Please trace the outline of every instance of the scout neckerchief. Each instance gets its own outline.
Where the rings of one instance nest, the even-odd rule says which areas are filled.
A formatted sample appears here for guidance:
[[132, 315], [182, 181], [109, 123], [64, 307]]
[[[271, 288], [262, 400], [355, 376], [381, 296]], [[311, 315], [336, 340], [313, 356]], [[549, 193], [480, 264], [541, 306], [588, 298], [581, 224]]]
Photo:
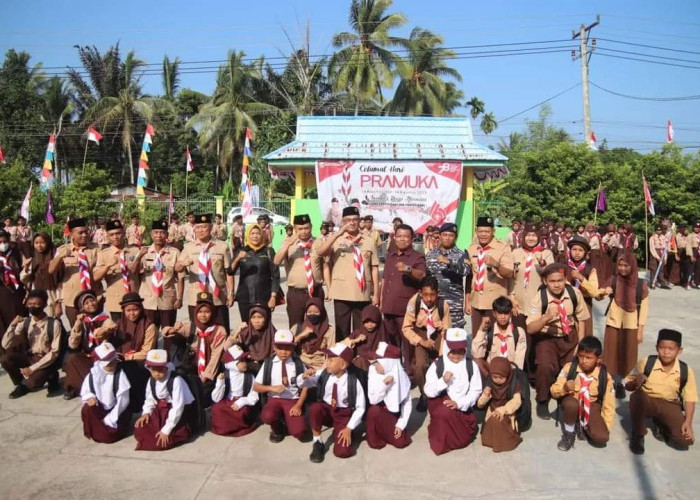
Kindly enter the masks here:
[[154, 262], [153, 273], [151, 279], [151, 287], [153, 292], [156, 297], [160, 297], [162, 294], [164, 286], [163, 284], [164, 270], [164, 265], [162, 256], [165, 250], [163, 247], [159, 252], [153, 244], [151, 247], [151, 251], [155, 253], [156, 255]]
[[118, 256], [118, 260], [120, 268], [121, 276], [124, 292], [126, 294], [131, 292], [131, 287], [129, 277], [129, 272], [128, 267], [126, 263], [125, 249], [120, 249]]
[[477, 269], [476, 278], [474, 284], [474, 290], [478, 292], [483, 292], [484, 288], [485, 281], [487, 268], [486, 261], [487, 252], [491, 248], [488, 246], [483, 247], [479, 245], [477, 255]]
[[421, 309], [426, 315], [426, 322], [427, 338], [430, 339], [435, 331], [436, 329], [435, 324], [432, 313], [435, 309], [435, 305], [433, 308], [429, 308], [422, 300], [421, 303]]
[[366, 289], [366, 285], [364, 267], [363, 257], [359, 246], [359, 242], [362, 238], [361, 235], [356, 238], [351, 237], [353, 236], [348, 235], [348, 239], [351, 240], [352, 245], [354, 270], [355, 270], [356, 281], [360, 289], [360, 291], [364, 293]]
[[3, 282], [6, 287], [10, 287], [11, 286], [18, 290], [19, 286], [19, 281], [12, 268], [10, 265], [10, 257], [12, 252], [11, 250], [5, 255], [0, 255], [0, 265], [2, 265], [3, 278]]
[[559, 317], [561, 324], [562, 332], [565, 334], [569, 334], [571, 330], [571, 325], [569, 321], [568, 316], [564, 302], [563, 298], [560, 300], [554, 299], [553, 298], [551, 302], [558, 306]]
[[[515, 327], [512, 321], [511, 321], [506, 329], [505, 334], [501, 334], [499, 330], [496, 334], [497, 338], [499, 339], [501, 343], [499, 351], [499, 355], [504, 358], [508, 358], [508, 341], [507, 343], [508, 335], [509, 330], [514, 339], [514, 333]], [[498, 330], [498, 326], [495, 326], [496, 330]]]
[[312, 239], [309, 239], [307, 242], [297, 241], [297, 245], [303, 252], [304, 263], [304, 267], [307, 284], [307, 288], [309, 296], [312, 297], [314, 292], [314, 279], [312, 270], [311, 257], [311, 250], [313, 243]]
[[80, 282], [81, 290], [87, 290], [91, 289], [91, 277], [90, 273], [89, 264], [84, 248], [73, 248], [77, 253], [78, 266], [78, 270]]
[[88, 340], [88, 347], [90, 350], [94, 346], [98, 345], [100, 342], [97, 341], [94, 335], [94, 331], [96, 327], [95, 323], [101, 323], [107, 320], [110, 316], [107, 313], [103, 312], [93, 317], [86, 315], [83, 318], [83, 322], [87, 330]]
[[200, 291], [205, 292], [210, 287], [212, 287], [212, 293], [217, 299], [220, 295], [220, 291], [218, 285], [214, 279], [212, 271], [212, 264], [209, 249], [215, 244], [211, 241], [207, 243], [201, 243], [202, 247], [199, 257], [199, 285]]
[[[570, 269], [576, 270], [583, 275], [586, 265], [586, 260], [582, 259], [579, 263], [574, 262], [569, 256], [567, 259], [567, 264]], [[574, 288], [580, 288], [580, 280], [576, 279], [574, 283]]]
[[526, 258], [524, 274], [523, 281], [523, 287], [527, 288], [530, 282], [530, 278], [534, 260], [534, 254], [543, 250], [539, 245], [529, 249], [522, 247], [526, 254]]
[[592, 376], [586, 376], [583, 372], [579, 373], [580, 385], [580, 389], [578, 395], [579, 402], [578, 415], [580, 423], [583, 428], [587, 428], [590, 418], [590, 409], [591, 403], [590, 386], [594, 379]]
[[132, 225], [136, 242], [139, 248], [142, 246], [143, 240], [142, 242], [142, 237], [139, 226], [137, 225]]
[[197, 374], [200, 375], [204, 372], [206, 368], [207, 352], [207, 346], [206, 339], [211, 336], [211, 335], [218, 326], [214, 324], [202, 331], [198, 326], [196, 329], [196, 334], [199, 339], [198, 347], [197, 362]]

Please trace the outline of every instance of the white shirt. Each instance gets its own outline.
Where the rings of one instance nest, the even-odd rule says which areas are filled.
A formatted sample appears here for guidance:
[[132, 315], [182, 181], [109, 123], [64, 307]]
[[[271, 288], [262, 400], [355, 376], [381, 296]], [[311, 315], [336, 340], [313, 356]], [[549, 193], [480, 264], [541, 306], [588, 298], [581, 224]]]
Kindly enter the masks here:
[[[348, 408], [348, 376], [347, 371], [339, 377], [329, 373], [328, 379], [326, 383], [323, 397], [323, 401], [330, 405], [332, 404], [332, 397], [333, 385], [337, 383], [337, 408]], [[347, 428], [354, 430], [361, 421], [365, 411], [365, 396], [364, 391], [358, 379], [356, 385], [356, 398], [355, 407], [350, 419], [347, 424]], [[316, 387], [319, 379], [325, 370], [316, 373], [314, 377], [305, 378], [302, 374], [297, 381], [300, 387]]]
[[[267, 393], [267, 397], [287, 399], [299, 399], [299, 388], [293, 383], [296, 376], [296, 369], [292, 356], [285, 361], [288, 380], [288, 384], [283, 393], [279, 394], [272, 392]], [[273, 365], [272, 367], [270, 385], [282, 385], [282, 361], [275, 355], [272, 361]], [[255, 382], [261, 385], [264, 385], [263, 378], [265, 363], [271, 362], [266, 360], [256, 376]]]
[[[427, 371], [424, 391], [427, 397], [432, 398], [436, 397], [441, 393], [446, 390], [449, 398], [457, 404], [459, 410], [466, 411], [470, 409], [476, 402], [482, 391], [482, 386], [481, 375], [477, 365], [471, 359], [467, 359], [466, 362], [472, 363], [473, 373], [471, 379], [469, 379], [465, 361], [464, 360], [457, 363], [450, 361], [447, 355], [443, 355], [444, 367], [443, 377], [437, 379], [436, 366], [434, 362]], [[444, 382], [444, 373], [448, 372], [452, 372], [453, 376], [449, 383]]]
[[[155, 392], [158, 400], [162, 399], [167, 401], [170, 405], [170, 409], [165, 423], [159, 432], [169, 435], [178, 423], [184, 411], [186, 405], [194, 402], [194, 398], [184, 379], [180, 376], [176, 376], [173, 382], [173, 387], [172, 394], [169, 394], [167, 386], [168, 379], [172, 372], [172, 368], [169, 368], [167, 375], [162, 381], [155, 381]], [[146, 384], [146, 396], [142, 411], [142, 414], [151, 414], [154, 409], [157, 405], [157, 400], [153, 398], [150, 381]]]
[[87, 403], [88, 399], [95, 398], [102, 407], [109, 412], [103, 419], [103, 423], [109, 427], [116, 428], [119, 417], [128, 406], [130, 401], [129, 395], [129, 391], [131, 387], [127, 376], [122, 372], [120, 372], [118, 381], [117, 394], [113, 394], [113, 387], [114, 373], [107, 372], [101, 367], [108, 363], [97, 361], [89, 371], [93, 378], [93, 383], [96, 394], [91, 393], [89, 381], [90, 375], [86, 376], [82, 383], [80, 396], [83, 403]]
[[[240, 398], [235, 402], [239, 408], [245, 406], [254, 406], [258, 401], [259, 397], [258, 393], [251, 389], [247, 395], [243, 395], [246, 374], [239, 371], [234, 363], [225, 364], [226, 371], [226, 375], [229, 379], [230, 389], [227, 399], [232, 400], [235, 398]], [[212, 399], [215, 403], [219, 402], [224, 398], [225, 386], [225, 380], [217, 377], [215, 387], [212, 393]], [[228, 365], [233, 365], [232, 369]]]
[[[410, 380], [406, 374], [399, 360], [384, 358], [376, 361], [384, 367], [384, 374], [378, 374], [376, 367], [376, 362], [370, 365], [368, 373], [368, 397], [370, 405], [376, 405], [383, 402], [391, 413], [401, 413], [395, 426], [404, 430], [409, 420], [412, 408], [410, 394]], [[390, 385], [386, 385], [384, 381], [388, 376], [392, 376], [394, 380]]]

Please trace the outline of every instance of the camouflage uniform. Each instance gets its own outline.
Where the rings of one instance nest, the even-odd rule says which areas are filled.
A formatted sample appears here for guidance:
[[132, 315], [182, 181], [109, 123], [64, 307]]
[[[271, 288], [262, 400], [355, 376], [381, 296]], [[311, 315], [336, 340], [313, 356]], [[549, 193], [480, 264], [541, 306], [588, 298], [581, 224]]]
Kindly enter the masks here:
[[[436, 277], [438, 281], [440, 296], [449, 302], [452, 326], [458, 328], [464, 328], [466, 322], [464, 310], [464, 278], [471, 273], [468, 253], [454, 246], [447, 251], [440, 246], [429, 251], [426, 257], [426, 263], [429, 274]], [[437, 259], [441, 255], [450, 260], [450, 264], [446, 265], [439, 263]]]

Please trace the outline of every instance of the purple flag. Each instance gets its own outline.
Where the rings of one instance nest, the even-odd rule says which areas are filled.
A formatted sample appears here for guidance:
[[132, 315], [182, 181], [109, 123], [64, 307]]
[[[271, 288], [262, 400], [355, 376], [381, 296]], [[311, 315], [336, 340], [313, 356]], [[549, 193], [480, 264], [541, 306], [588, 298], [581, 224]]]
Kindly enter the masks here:
[[50, 224], [54, 224], [53, 207], [53, 202], [52, 197], [50, 189], [48, 192], [47, 190], [47, 201], [46, 218], [46, 222]]
[[604, 189], [601, 188], [598, 196], [598, 200], [597, 204], [596, 211], [601, 212], [605, 212], [607, 209], [607, 202], [605, 193]]

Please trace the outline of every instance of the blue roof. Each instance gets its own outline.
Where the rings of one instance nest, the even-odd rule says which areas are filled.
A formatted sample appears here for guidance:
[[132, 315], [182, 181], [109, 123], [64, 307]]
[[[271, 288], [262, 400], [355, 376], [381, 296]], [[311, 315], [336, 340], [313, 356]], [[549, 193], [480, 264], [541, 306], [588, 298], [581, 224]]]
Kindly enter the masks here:
[[485, 146], [474, 142], [470, 120], [463, 117], [354, 117], [298, 116], [297, 121], [297, 133], [294, 141], [268, 154], [264, 158], [273, 163], [278, 162], [291, 163], [284, 160], [354, 159], [403, 160], [451, 160], [483, 162], [490, 166], [503, 164], [508, 158]]

